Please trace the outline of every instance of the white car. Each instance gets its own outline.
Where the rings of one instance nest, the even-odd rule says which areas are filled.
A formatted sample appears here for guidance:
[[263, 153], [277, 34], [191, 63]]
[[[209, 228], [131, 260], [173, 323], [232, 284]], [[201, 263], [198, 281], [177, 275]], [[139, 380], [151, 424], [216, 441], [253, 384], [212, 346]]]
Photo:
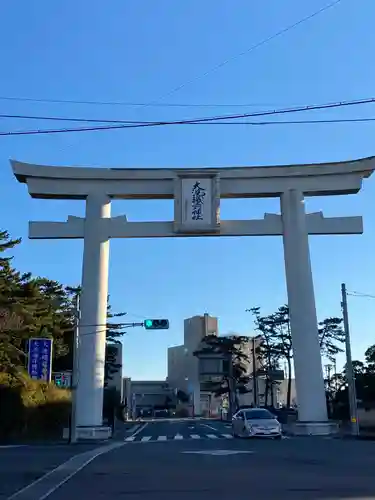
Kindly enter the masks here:
[[234, 437], [265, 437], [277, 439], [282, 439], [282, 428], [276, 417], [266, 409], [258, 408], [252, 408], [250, 409], [243, 409], [234, 414], [232, 421], [232, 429]]

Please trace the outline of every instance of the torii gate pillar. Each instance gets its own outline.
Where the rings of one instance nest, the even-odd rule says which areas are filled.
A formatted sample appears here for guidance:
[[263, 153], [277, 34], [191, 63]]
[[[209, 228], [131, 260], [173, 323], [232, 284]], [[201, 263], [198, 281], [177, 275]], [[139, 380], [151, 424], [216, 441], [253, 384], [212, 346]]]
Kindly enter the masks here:
[[86, 214], [84, 222], [84, 243], [82, 277], [82, 291], [80, 299], [79, 350], [78, 382], [76, 392], [76, 422], [78, 427], [95, 427], [102, 426], [104, 374], [106, 339], [109, 256], [109, 244], [108, 221], [110, 217], [111, 208], [110, 199], [106, 194], [93, 192], [86, 197]]

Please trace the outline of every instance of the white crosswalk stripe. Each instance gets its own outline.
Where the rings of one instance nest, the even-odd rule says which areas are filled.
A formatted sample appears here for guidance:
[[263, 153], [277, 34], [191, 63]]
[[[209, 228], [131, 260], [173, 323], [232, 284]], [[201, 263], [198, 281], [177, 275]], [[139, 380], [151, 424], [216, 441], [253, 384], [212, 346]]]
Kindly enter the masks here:
[[175, 441], [186, 440], [215, 439], [231, 439], [234, 437], [230, 434], [224, 434], [226, 433], [218, 434], [197, 434], [183, 435], [179, 434], [169, 436], [165, 435], [153, 436], [141, 436], [139, 435], [126, 437], [123, 441], [130, 443], [134, 443], [139, 442], [143, 443], [152, 442], [150, 443], [157, 442]]

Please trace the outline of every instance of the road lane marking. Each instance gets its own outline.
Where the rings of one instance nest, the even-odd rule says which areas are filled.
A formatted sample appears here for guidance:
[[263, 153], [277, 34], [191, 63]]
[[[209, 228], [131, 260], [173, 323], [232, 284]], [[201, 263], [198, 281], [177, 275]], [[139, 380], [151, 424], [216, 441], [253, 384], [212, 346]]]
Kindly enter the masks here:
[[126, 430], [126, 433], [132, 433], [137, 431], [140, 426], [140, 424], [138, 424], [134, 426], [133, 427]]
[[141, 442], [146, 442], [151, 440], [152, 436], [144, 436], [141, 438]]
[[239, 450], [199, 450], [197, 451], [192, 450], [188, 451], [184, 451], [180, 453], [191, 454], [211, 455], [214, 456], [223, 456], [239, 454], [253, 454], [254, 452], [255, 451], [245, 450], [247, 451]]
[[124, 439], [125, 442], [130, 442], [134, 441], [136, 436], [148, 426], [148, 423], [146, 422], [135, 431], [134, 431], [132, 435]]
[[199, 424], [201, 425], [211, 429], [217, 432], [219, 432], [219, 429], [215, 427], [208, 424]]
[[224, 438], [232, 439], [233, 437], [233, 435], [229, 434], [222, 434], [222, 436], [226, 437]]
[[0, 449], [12, 449], [17, 448], [24, 447], [27, 445], [2, 445], [1, 444]]
[[211, 439], [218, 439], [218, 436], [214, 434], [207, 434], [207, 437]]
[[180, 440], [184, 439], [182, 435], [178, 434], [177, 433], [174, 437], [175, 440]]
[[167, 436], [163, 435], [159, 436], [158, 435], [157, 441], [165, 441], [167, 440]]
[[117, 442], [102, 446], [76, 455], [31, 483], [9, 496], [6, 500], [28, 500], [32, 499], [39, 500], [45, 500], [59, 488], [98, 457], [113, 450], [124, 446], [125, 442]]
[[197, 434], [192, 434], [189, 436], [193, 439], [201, 439], [201, 436]]

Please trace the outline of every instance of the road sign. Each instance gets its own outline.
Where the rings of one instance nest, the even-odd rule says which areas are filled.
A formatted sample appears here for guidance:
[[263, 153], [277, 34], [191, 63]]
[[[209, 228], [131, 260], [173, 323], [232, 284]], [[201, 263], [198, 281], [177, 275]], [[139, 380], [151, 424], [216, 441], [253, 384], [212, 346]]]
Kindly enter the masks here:
[[30, 338], [28, 345], [28, 372], [31, 378], [37, 380], [42, 380], [47, 382], [51, 382], [52, 364], [52, 339], [46, 338]]
[[144, 328], [149, 330], [164, 329], [169, 329], [169, 321], [166, 319], [146, 319], [144, 322]]
[[56, 386], [60, 388], [70, 388], [71, 386], [72, 377], [70, 372], [58, 372], [52, 375]]
[[271, 379], [275, 381], [280, 381], [285, 379], [285, 375], [283, 370], [270, 370], [258, 369], [256, 375], [259, 376], [267, 376]]

